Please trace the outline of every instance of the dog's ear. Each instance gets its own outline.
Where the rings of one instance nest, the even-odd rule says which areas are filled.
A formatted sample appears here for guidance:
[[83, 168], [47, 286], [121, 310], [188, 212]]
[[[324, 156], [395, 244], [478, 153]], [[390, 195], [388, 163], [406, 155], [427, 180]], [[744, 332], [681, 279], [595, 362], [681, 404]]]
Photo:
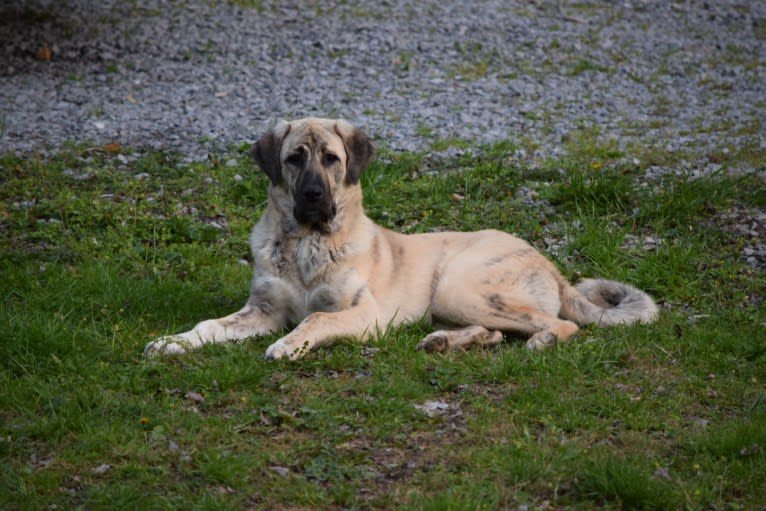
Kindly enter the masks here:
[[375, 153], [375, 147], [372, 141], [360, 130], [354, 127], [350, 123], [340, 120], [335, 123], [335, 132], [342, 138], [347, 154], [347, 167], [346, 182], [349, 184], [357, 184], [362, 173], [370, 163]]
[[284, 139], [290, 131], [290, 124], [285, 121], [280, 121], [275, 127], [261, 137], [253, 146], [251, 153], [259, 167], [263, 170], [270, 179], [274, 186], [278, 185], [281, 181], [282, 177], [281, 160], [281, 151], [282, 143]]

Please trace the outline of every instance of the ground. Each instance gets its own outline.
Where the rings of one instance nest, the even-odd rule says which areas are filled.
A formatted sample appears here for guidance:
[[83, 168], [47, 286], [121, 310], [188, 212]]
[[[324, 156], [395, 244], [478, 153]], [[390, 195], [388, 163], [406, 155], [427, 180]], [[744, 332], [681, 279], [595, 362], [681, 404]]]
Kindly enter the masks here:
[[[310, 3], [310, 8], [265, 2], [101, 3], [97, 6], [70, 0], [60, 3], [17, 2], [3, 5], [1, 62], [0, 215], [0, 506], [4, 509], [759, 509], [766, 506], [766, 315], [763, 90], [764, 13], [760, 4], [731, 2], [501, 3], [471, 9], [449, 3]], [[264, 361], [262, 352], [279, 335], [166, 359], [143, 360], [140, 352], [148, 340], [239, 309], [246, 299], [250, 274], [248, 231], [263, 208], [268, 180], [248, 159], [249, 142], [276, 117], [315, 114], [345, 116], [368, 131], [382, 150], [362, 179], [367, 210], [372, 219], [399, 232], [499, 228], [521, 236], [552, 258], [568, 278], [610, 277], [646, 290], [662, 305], [657, 323], [605, 329], [587, 327], [570, 343], [536, 354], [511, 335], [498, 347], [441, 355], [414, 351], [428, 325], [403, 326], [362, 346], [349, 340], [295, 362]]]

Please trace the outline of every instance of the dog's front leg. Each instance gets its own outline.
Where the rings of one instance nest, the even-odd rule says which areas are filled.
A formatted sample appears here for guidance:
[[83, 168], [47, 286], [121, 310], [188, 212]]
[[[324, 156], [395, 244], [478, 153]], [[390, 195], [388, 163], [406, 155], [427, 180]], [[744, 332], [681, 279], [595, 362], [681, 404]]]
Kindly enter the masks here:
[[147, 344], [143, 354], [148, 357], [166, 354], [178, 354], [199, 348], [204, 344], [213, 343], [233, 342], [251, 337], [262, 336], [278, 330], [283, 326], [281, 321], [275, 316], [265, 312], [260, 308], [249, 303], [244, 308], [233, 314], [221, 318], [202, 321], [189, 331], [173, 335], [164, 336]]
[[265, 354], [266, 358], [277, 359], [287, 357], [293, 360], [301, 357], [319, 346], [329, 344], [340, 338], [353, 338], [363, 341], [375, 332], [377, 328], [385, 328], [385, 324], [380, 321], [377, 304], [372, 296], [368, 293], [356, 306], [336, 312], [320, 312], [314, 313], [305, 318], [294, 330], [268, 347]]

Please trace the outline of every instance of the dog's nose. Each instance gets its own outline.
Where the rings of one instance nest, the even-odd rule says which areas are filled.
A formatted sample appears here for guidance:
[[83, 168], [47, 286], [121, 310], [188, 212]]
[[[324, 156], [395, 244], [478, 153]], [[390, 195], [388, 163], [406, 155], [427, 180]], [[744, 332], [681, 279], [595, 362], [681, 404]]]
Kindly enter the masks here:
[[322, 198], [323, 193], [323, 189], [318, 185], [308, 185], [303, 189], [303, 193], [306, 200], [310, 202], [316, 202]]

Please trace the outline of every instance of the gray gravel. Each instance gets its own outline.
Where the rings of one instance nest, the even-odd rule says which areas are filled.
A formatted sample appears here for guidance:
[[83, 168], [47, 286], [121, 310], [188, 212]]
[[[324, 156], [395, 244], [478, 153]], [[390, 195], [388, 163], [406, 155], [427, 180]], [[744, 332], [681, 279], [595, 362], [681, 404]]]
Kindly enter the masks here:
[[428, 150], [436, 140], [457, 138], [480, 143], [503, 139], [530, 140], [540, 147], [529, 158], [557, 155], [569, 134], [582, 127], [597, 127], [602, 137], [615, 138], [628, 149], [632, 140], [701, 155], [743, 147], [766, 148], [766, 2], [741, 0], [584, 2], [528, 1], [384, 1], [312, 2], [249, 0], [233, 2], [190, 0], [181, 2], [60, 0], [0, 2], [0, 151], [51, 151], [67, 141], [116, 142], [127, 146], [178, 150], [194, 160], [254, 139], [277, 119], [312, 115], [345, 117], [363, 128], [381, 144], [395, 150]]

